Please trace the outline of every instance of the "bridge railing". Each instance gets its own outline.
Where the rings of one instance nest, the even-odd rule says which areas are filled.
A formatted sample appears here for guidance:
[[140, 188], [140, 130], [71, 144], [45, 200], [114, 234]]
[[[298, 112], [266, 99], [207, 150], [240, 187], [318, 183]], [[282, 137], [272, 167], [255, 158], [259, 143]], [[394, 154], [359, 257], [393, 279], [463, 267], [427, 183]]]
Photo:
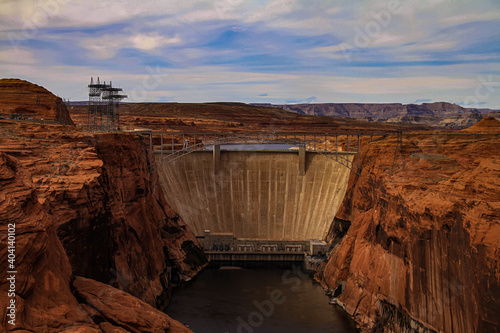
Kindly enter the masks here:
[[[151, 155], [156, 154], [160, 155], [159, 163], [171, 163], [185, 155], [198, 151], [209, 150], [209, 146], [229, 144], [286, 144], [306, 147], [306, 151], [318, 153], [323, 155], [347, 167], [358, 174], [360, 170], [360, 154], [363, 136], [371, 141], [378, 137], [384, 137], [390, 134], [397, 134], [395, 133], [326, 133], [322, 134], [300, 133], [187, 133], [155, 132], [151, 131], [147, 133], [142, 133], [150, 136], [150, 149]], [[356, 155], [352, 160], [348, 155]]]

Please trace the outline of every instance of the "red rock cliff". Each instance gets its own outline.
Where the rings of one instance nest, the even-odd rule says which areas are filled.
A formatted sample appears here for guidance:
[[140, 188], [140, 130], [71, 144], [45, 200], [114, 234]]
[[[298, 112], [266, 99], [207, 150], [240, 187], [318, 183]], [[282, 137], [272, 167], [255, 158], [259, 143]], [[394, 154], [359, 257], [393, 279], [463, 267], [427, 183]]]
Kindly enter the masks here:
[[[149, 154], [141, 138], [130, 134], [88, 134], [67, 126], [41, 125], [20, 122], [0, 121], [1, 150], [7, 160], [17, 158], [13, 172], [20, 170], [26, 179], [20, 182], [31, 190], [26, 195], [36, 210], [31, 209], [26, 214], [26, 228], [42, 228], [44, 233], [50, 232], [49, 241], [42, 238], [39, 251], [35, 246], [26, 250], [29, 254], [20, 256], [20, 266], [26, 267], [23, 275], [28, 282], [37, 277], [31, 272], [34, 259], [27, 260], [33, 255], [45, 269], [58, 270], [54, 273], [43, 271], [60, 281], [57, 285], [68, 289], [67, 299], [61, 299], [58, 304], [70, 303], [64, 309], [77, 312], [84, 326], [95, 327], [106, 332], [111, 331], [112, 326], [101, 327], [101, 321], [116, 324], [129, 330], [140, 332], [161, 327], [165, 329], [174, 322], [153, 308], [164, 309], [169, 302], [171, 285], [170, 274], [187, 280], [196, 274], [207, 261], [194, 236], [183, 222], [165, 203], [154, 169], [150, 168]], [[57, 321], [71, 322], [73, 317], [59, 318], [62, 313], [47, 304], [47, 311], [54, 319], [49, 326], [50, 331], [57, 332]], [[140, 323], [126, 322], [142, 311], [152, 312], [152, 319]], [[32, 307], [43, 307], [57, 287], [53, 287], [39, 297]], [[2, 192], [9, 205], [26, 207], [20, 200], [12, 202], [8, 192]], [[70, 283], [72, 276], [82, 276], [93, 280], [79, 280], [78, 285]], [[97, 281], [113, 286], [131, 294], [122, 294], [114, 288], [102, 287]], [[30, 322], [20, 321], [27, 327], [41, 324], [39, 318]], [[61, 267], [50, 264], [48, 251], [54, 260], [62, 262]], [[37, 221], [39, 215], [47, 219], [46, 226]], [[9, 207], [0, 207], [2, 212], [8, 212]], [[75, 295], [71, 295], [70, 287], [75, 288]], [[7, 169], [2, 174], [10, 175]], [[118, 304], [116, 299], [125, 301]], [[5, 218], [3, 224], [11, 219]]]
[[0, 79], [0, 115], [7, 118], [14, 117], [26, 119], [49, 120], [55, 121], [62, 124], [74, 125], [67, 109], [61, 98], [56, 96], [46, 89], [30, 82], [18, 79]]
[[[17, 160], [0, 152], [0, 235], [1, 241], [0, 254], [2, 265], [0, 273], [1, 282], [0, 295], [0, 309], [2, 328], [7, 329], [24, 329], [34, 331], [43, 331], [47, 327], [55, 328], [71, 322], [78, 326], [92, 328], [97, 328], [91, 322], [85, 311], [79, 308], [78, 302], [71, 293], [70, 284], [72, 276], [69, 261], [60, 242], [57, 237], [52, 217], [44, 212], [36, 197], [36, 192], [31, 180], [31, 174], [23, 168]], [[15, 224], [15, 272], [15, 308], [15, 317], [7, 317], [7, 305], [10, 301], [7, 292], [10, 286], [6, 279], [12, 274], [7, 274], [7, 229]], [[15, 320], [16, 326], [8, 324], [7, 320]]]
[[[194, 236], [183, 222], [170, 208], [165, 201], [158, 182], [157, 175], [151, 167], [147, 151], [140, 138], [125, 134], [101, 134], [92, 136], [86, 141], [73, 142], [73, 145], [87, 145], [82, 151], [86, 159], [89, 149], [94, 152], [96, 158], [102, 162], [98, 175], [75, 191], [61, 190], [56, 200], [45, 202], [47, 208], [58, 215], [58, 233], [69, 255], [75, 274], [92, 278], [105, 283], [110, 283], [153, 305], [163, 309], [169, 302], [169, 266], [173, 267], [173, 274], [180, 274], [181, 278], [188, 279], [192, 277], [202, 268], [206, 261], [205, 257]], [[70, 166], [68, 172], [77, 172]]]
[[[0, 275], [0, 316], [0, 331], [61, 332], [65, 331], [80, 332], [192, 332], [179, 323], [149, 305], [126, 293], [93, 280], [78, 277], [73, 281], [70, 263], [62, 245], [56, 234], [55, 218], [44, 210], [38, 200], [35, 187], [31, 181], [31, 175], [17, 159], [0, 152], [0, 239], [1, 243], [0, 254], [3, 265]], [[8, 228], [15, 228], [15, 287], [6, 281], [13, 276], [7, 273], [7, 236]], [[15, 297], [10, 297], [8, 293], [11, 288], [15, 288]], [[14, 299], [15, 311], [8, 310], [7, 306], [11, 306]]]
[[[392, 172], [396, 143], [395, 137], [372, 142], [363, 152], [361, 176], [351, 175], [350, 190], [337, 217], [352, 221], [350, 229], [339, 245], [335, 247], [325, 268], [316, 276], [332, 288], [346, 280], [346, 287], [338, 299], [348, 312], [354, 316], [364, 329], [376, 332], [426, 328], [438, 332], [500, 332], [500, 203], [500, 139], [498, 121], [490, 119], [465, 132], [472, 135], [404, 135], [404, 165]], [[490, 135], [475, 135], [471, 133], [484, 132], [485, 127]], [[491, 126], [491, 121], [495, 121], [497, 126]]]

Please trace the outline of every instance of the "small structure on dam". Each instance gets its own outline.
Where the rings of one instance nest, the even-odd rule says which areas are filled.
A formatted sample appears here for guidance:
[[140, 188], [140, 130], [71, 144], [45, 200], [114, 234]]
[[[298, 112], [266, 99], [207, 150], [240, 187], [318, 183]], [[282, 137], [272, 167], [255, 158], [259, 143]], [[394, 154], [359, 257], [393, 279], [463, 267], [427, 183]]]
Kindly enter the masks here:
[[[215, 234], [230, 234], [240, 240], [256, 240], [301, 242], [312, 239], [323, 239], [345, 195], [350, 169], [329, 156], [329, 152], [308, 151], [303, 144], [298, 149], [270, 150], [225, 150], [216, 145], [210, 150], [200, 150], [191, 152], [169, 163], [158, 163], [157, 165], [167, 201], [180, 215], [198, 237], [204, 237], [206, 229]], [[335, 151], [344, 159], [351, 162], [356, 153]]]

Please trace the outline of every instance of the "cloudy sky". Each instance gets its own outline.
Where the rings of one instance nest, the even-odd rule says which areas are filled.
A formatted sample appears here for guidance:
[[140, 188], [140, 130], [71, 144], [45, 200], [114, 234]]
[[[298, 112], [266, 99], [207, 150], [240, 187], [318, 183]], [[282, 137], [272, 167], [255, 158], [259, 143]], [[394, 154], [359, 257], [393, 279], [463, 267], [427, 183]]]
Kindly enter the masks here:
[[419, 103], [437, 101], [447, 101], [471, 107], [500, 108], [500, 0], [202, 0], [0, 0], [0, 76], [22, 78], [44, 86], [60, 97], [76, 100], [87, 100], [86, 86], [93, 75], [123, 88], [132, 101], [169, 101], [184, 102], [231, 101], [272, 103], [379, 102]]

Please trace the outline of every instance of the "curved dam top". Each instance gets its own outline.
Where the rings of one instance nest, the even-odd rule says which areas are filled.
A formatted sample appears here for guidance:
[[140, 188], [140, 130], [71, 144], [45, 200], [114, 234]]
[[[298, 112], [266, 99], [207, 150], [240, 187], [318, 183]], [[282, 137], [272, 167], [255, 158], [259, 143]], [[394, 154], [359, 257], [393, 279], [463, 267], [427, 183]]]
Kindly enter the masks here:
[[350, 169], [335, 160], [341, 158], [352, 162], [354, 153], [339, 153], [335, 154], [308, 152], [304, 149], [288, 150], [221, 150], [216, 145], [214, 150], [195, 151], [169, 163], [157, 163], [161, 184], [168, 202], [190, 227], [197, 236], [204, 236], [206, 230], [215, 233], [232, 233], [237, 239], [296, 240], [323, 239], [345, 195]]

